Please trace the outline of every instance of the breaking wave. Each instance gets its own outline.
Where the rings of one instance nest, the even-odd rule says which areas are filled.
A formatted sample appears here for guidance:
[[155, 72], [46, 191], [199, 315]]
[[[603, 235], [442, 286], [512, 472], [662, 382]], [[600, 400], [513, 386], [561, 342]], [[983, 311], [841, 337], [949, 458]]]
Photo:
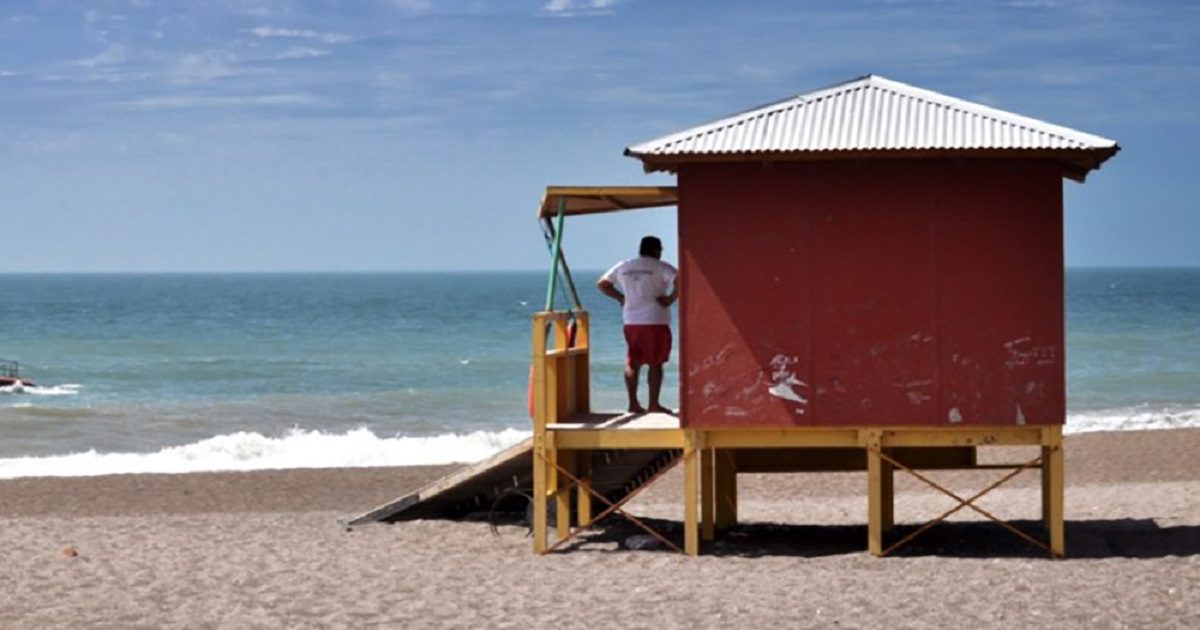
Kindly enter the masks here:
[[1070, 412], [1063, 431], [1068, 434], [1101, 431], [1124, 431], [1190, 428], [1200, 427], [1200, 408], [1188, 407], [1157, 407], [1143, 405], [1129, 408]]
[[93, 450], [65, 455], [0, 459], [0, 479], [48, 476], [89, 476], [138, 473], [174, 473], [302, 468], [359, 467], [429, 465], [473, 462], [481, 460], [530, 436], [529, 432], [511, 429], [495, 432], [478, 431], [465, 434], [446, 434], [428, 437], [379, 437], [365, 427], [339, 434], [296, 429], [277, 439], [252, 432], [240, 432], [217, 436], [189, 444], [165, 448], [153, 453], [99, 453]]

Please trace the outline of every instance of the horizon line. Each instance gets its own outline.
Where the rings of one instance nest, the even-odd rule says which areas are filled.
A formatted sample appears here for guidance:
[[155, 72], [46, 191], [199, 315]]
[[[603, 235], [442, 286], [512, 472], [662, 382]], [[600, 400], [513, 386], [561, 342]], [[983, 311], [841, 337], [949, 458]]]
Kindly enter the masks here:
[[[271, 270], [149, 270], [48, 270], [16, 271], [0, 271], [0, 276], [43, 275], [237, 275], [356, 275], [417, 274], [421, 273], [438, 274], [469, 273], [548, 273], [548, 268], [524, 267], [526, 268], [428, 269], [367, 269], [347, 270], [325, 269]], [[1169, 270], [1174, 269], [1200, 269], [1200, 264], [1135, 264], [1131, 265], [1064, 265], [1064, 270], [1147, 269]], [[577, 267], [575, 271], [603, 271], [603, 267]]]

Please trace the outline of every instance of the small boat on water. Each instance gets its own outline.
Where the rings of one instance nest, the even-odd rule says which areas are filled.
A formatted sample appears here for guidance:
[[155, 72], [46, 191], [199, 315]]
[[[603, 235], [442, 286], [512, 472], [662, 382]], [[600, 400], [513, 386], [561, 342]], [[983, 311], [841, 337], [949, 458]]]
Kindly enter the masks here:
[[10, 388], [17, 390], [27, 387], [36, 387], [36, 383], [24, 378], [20, 374], [20, 366], [19, 362], [10, 360], [0, 359], [0, 388]]

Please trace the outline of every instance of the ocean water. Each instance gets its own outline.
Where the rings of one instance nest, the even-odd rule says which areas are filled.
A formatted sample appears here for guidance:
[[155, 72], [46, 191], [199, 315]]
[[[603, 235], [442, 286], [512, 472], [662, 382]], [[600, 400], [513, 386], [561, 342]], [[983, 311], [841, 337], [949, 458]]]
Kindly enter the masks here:
[[[57, 275], [0, 275], [0, 357], [21, 361], [23, 375], [39, 383], [36, 388], [0, 388], [0, 477], [308, 467], [430, 464], [478, 460], [529, 435], [526, 409], [530, 316], [545, 300], [545, 273], [505, 273]], [[1068, 431], [1137, 429], [1200, 425], [1200, 269], [1152, 270], [1095, 269], [1067, 271]], [[625, 403], [620, 374], [623, 352], [617, 307], [590, 291], [592, 272], [576, 272], [593, 318], [593, 398], [596, 408], [619, 408]], [[668, 371], [663, 402], [677, 406], [677, 374]]]

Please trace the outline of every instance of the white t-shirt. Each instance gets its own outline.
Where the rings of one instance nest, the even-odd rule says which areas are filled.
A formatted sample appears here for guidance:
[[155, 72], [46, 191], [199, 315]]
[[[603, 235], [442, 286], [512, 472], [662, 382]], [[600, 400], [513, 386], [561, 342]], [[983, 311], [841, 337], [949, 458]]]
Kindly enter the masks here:
[[656, 298], [668, 294], [668, 289], [675, 280], [679, 272], [673, 266], [652, 257], [643, 256], [618, 263], [604, 274], [601, 279], [611, 282], [619, 288], [624, 295], [623, 320], [626, 325], [637, 325], [670, 324], [671, 319], [670, 309], [659, 304]]

